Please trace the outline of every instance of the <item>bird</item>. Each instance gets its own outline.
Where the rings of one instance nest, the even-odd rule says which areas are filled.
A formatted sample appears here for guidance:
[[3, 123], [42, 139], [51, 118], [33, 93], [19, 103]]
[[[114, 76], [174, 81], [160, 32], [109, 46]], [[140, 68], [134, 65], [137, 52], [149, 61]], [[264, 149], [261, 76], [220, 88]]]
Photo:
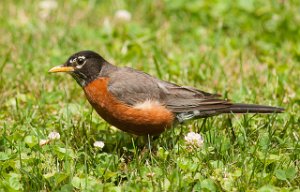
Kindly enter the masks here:
[[75, 53], [69, 57], [66, 62], [62, 65], [54, 67], [49, 70], [50, 73], [64, 72], [70, 74], [82, 88], [88, 101], [95, 110], [105, 121], [123, 131], [139, 136], [147, 136], [145, 135], [155, 136], [160, 134], [166, 130], [186, 121], [195, 119], [204, 118], [221, 114], [242, 113], [240, 114], [251, 113], [281, 113], [285, 108], [253, 104], [233, 103], [229, 100], [221, 98], [220, 94], [213, 94], [199, 90], [193, 87], [176, 85], [177, 84], [161, 80], [144, 72], [128, 67], [121, 67], [114, 65], [107, 61], [99, 54], [90, 50], [85, 50]]

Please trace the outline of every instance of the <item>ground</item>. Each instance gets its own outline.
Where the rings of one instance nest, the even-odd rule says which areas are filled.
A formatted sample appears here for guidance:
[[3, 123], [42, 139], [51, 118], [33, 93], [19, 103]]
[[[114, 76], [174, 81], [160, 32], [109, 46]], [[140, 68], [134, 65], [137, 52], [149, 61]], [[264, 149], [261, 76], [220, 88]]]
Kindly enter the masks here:
[[[300, 176], [299, 170], [300, 146], [299, 142], [300, 132], [299, 124], [300, 82], [300, 2], [295, 0], [286, 1], [282, 0], [242, 0], [186, 1], [182, 0], [128, 1], [50, 1], [16, 1], [2, 0], [0, 8], [0, 94], [0, 191], [176, 191], [286, 191], [299, 190]], [[235, 102], [253, 103], [285, 107], [286, 111], [282, 114], [274, 115], [226, 115], [189, 122], [166, 132], [156, 139], [138, 138], [113, 128], [98, 117], [86, 100], [82, 90], [71, 77], [65, 74], [53, 75], [46, 72], [52, 67], [63, 63], [73, 52], [88, 49], [98, 52], [109, 61], [119, 66], [129, 66], [146, 72], [157, 77], [182, 85], [193, 86], [209, 92], [219, 93]], [[203, 144], [192, 148], [184, 138], [191, 131], [201, 134], [204, 140]], [[51, 133], [56, 140], [48, 141], [48, 135], [52, 132], [58, 132], [60, 137], [55, 133]], [[39, 145], [43, 141], [47, 141], [43, 146]]]

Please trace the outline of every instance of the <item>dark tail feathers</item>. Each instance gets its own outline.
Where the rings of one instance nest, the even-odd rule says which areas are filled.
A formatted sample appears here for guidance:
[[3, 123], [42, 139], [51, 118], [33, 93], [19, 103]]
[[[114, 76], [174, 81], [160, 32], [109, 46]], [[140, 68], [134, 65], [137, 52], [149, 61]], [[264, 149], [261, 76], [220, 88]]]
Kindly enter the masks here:
[[177, 114], [177, 119], [180, 123], [186, 120], [197, 118], [203, 118], [217, 115], [227, 113], [280, 113], [284, 111], [284, 109], [285, 108], [260, 105], [252, 104], [241, 104], [238, 103], [234, 104], [230, 104], [230, 105], [223, 108], [214, 108], [213, 106], [209, 109], [200, 111], [198, 110], [190, 111]]
[[278, 107], [267, 106], [252, 104], [243, 104], [237, 103], [232, 105], [228, 108], [223, 109], [222, 108], [221, 113], [280, 113], [284, 111], [284, 108]]

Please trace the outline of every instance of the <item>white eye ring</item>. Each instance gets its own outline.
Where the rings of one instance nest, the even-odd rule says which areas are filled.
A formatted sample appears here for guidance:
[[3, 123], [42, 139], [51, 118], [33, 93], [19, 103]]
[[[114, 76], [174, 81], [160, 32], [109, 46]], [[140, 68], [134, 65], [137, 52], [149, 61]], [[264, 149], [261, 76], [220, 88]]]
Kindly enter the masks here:
[[80, 65], [84, 64], [85, 60], [86, 59], [78, 58], [77, 60], [77, 64]]
[[[76, 61], [78, 65], [76, 65], [76, 69], [77, 67], [79, 69], [83, 67], [86, 62], [85, 58], [86, 60], [86, 57], [82, 56], [78, 56], [80, 57], [77, 57], [75, 61]], [[79, 63], [79, 61], [83, 61], [83, 63]]]

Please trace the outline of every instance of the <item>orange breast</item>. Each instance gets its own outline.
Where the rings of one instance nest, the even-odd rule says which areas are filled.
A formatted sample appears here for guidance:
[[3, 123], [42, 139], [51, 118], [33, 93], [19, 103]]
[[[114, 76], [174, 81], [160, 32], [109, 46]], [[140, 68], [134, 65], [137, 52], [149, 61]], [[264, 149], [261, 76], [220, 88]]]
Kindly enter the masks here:
[[156, 104], [150, 107], [142, 107], [139, 104], [137, 107], [129, 106], [117, 100], [112, 94], [108, 92], [107, 88], [108, 82], [108, 78], [98, 78], [84, 87], [84, 90], [88, 100], [102, 118], [112, 125], [126, 132], [132, 133], [138, 135], [148, 135], [146, 134], [154, 135], [158, 134], [162, 132], [166, 129], [171, 127], [174, 119], [174, 114], [164, 107], [164, 106]]

